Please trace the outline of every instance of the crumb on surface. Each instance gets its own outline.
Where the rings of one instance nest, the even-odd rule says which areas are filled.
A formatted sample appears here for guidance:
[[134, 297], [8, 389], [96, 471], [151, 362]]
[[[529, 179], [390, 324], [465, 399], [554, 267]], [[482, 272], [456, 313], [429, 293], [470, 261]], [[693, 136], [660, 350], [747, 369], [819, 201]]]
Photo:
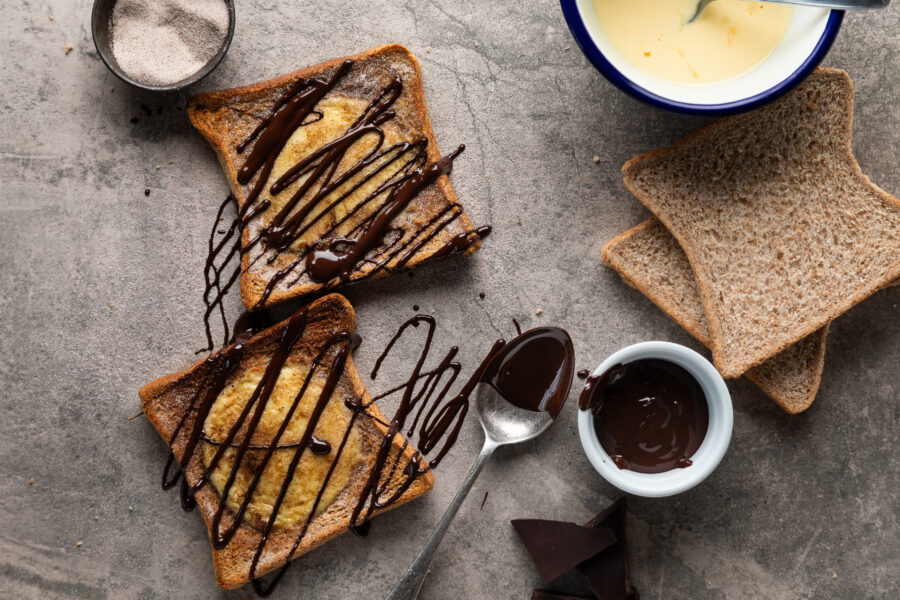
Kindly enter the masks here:
[[600, 162], [601, 159], [600, 158], [598, 155], [594, 155], [593, 157], [593, 161], [595, 164]]
[[479, 42], [475, 42], [474, 45], [474, 47], [479, 47], [480, 45], [480, 43]]
[[30, 485], [34, 485], [36, 481], [37, 480], [33, 477], [31, 477], [30, 479], [29, 477], [28, 484]]
[[426, 52], [427, 53], [431, 53], [432, 49], [430, 46], [426, 46], [425, 50]]
[[535, 310], [535, 314], [537, 315], [541, 315], [543, 313], [543, 309], [540, 307], [539, 307]]
[[75, 544], [76, 549], [81, 547], [83, 542], [81, 541], [77, 541]]
[[73, 45], [70, 43], [66, 43], [64, 51], [67, 56], [73, 49]]
[[128, 510], [133, 512], [133, 510], [134, 510], [132, 505], [129, 505], [128, 508]]

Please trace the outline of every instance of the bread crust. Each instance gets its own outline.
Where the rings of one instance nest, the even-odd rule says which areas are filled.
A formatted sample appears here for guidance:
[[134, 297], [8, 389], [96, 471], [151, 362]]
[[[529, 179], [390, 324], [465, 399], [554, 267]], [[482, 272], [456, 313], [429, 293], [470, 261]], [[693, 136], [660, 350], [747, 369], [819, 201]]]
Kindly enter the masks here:
[[[224, 110], [239, 111], [235, 106], [264, 104], [267, 110], [278, 98], [282, 90], [301, 78], [312, 78], [334, 69], [349, 58], [356, 63], [355, 68], [378, 69], [383, 62], [411, 67], [414, 76], [404, 79], [403, 97], [409, 101], [409, 110], [400, 110], [394, 119], [417, 131], [427, 140], [426, 152], [429, 162], [434, 162], [441, 158], [426, 105], [421, 66], [415, 56], [403, 45], [389, 44], [370, 49], [352, 56], [336, 58], [261, 82], [235, 88], [199, 94], [190, 99], [187, 111], [192, 124], [211, 144], [223, 169], [230, 188], [240, 206], [244, 206], [247, 188], [238, 183], [234, 146], [243, 140], [258, 120], [246, 120], [237, 127], [222, 127], [220, 122], [225, 121], [220, 112]], [[454, 235], [471, 230], [472, 226], [464, 211], [459, 217], [409, 260], [403, 269], [413, 269], [425, 262]], [[250, 273], [250, 258], [245, 252], [242, 257], [241, 296], [244, 306], [253, 310], [263, 296], [269, 278]], [[427, 204], [433, 212], [458, 202], [448, 176], [442, 175], [418, 194], [419, 202]], [[286, 289], [278, 285], [264, 302], [263, 308], [324, 291], [325, 284], [299, 282]], [[461, 255], [469, 255], [480, 249], [480, 241], [476, 241]], [[242, 244], [245, 248], [250, 240], [249, 228], [243, 228]], [[382, 269], [370, 277], [376, 279], [391, 274], [387, 269]], [[356, 273], [349, 278], [349, 284], [361, 279]], [[403, 212], [416, 211], [413, 206]]]
[[[358, 467], [353, 479], [332, 503], [310, 521], [309, 529], [294, 554], [287, 556], [301, 524], [273, 530], [255, 572], [258, 578], [347, 531], [350, 515], [357, 501], [367, 473], [364, 467]], [[205, 359], [201, 359], [183, 371], [162, 377], [145, 385], [139, 392], [144, 414], [166, 443], [171, 439], [176, 423], [187, 408], [186, 404], [203, 379]], [[307, 329], [290, 354], [303, 353], [328, 339], [337, 332], [352, 333], [355, 329], [355, 314], [349, 302], [340, 294], [329, 294], [308, 305]], [[225, 589], [237, 588], [249, 582], [250, 561], [261, 538], [261, 532], [244, 521], [238, 528], [233, 540], [221, 550], [211, 546], [214, 570], [218, 585]], [[374, 453], [387, 431], [387, 420], [373, 402], [367, 411], [373, 418], [361, 418], [358, 423], [363, 429], [363, 443], [368, 451], [367, 466], [374, 460]], [[354, 365], [352, 357], [348, 355], [344, 371], [334, 395], [358, 398], [371, 404], [371, 398]], [[287, 322], [281, 322], [255, 335], [245, 344], [246, 350], [242, 362], [262, 357], [273, 347]], [[211, 524], [221, 497], [212, 485], [204, 485], [194, 496], [211, 540]], [[433, 487], [434, 475], [429, 469], [417, 478], [395, 503], [372, 513], [376, 515], [419, 497]], [[185, 469], [188, 480], [193, 484], [198, 481], [203, 468], [196, 452]], [[402, 452], [405, 460], [411, 460], [414, 450], [399, 433], [393, 440], [394, 449]], [[184, 436], [180, 434], [171, 447], [179, 461], [183, 462]], [[225, 528], [233, 522], [233, 515], [226, 509], [222, 523]], [[190, 417], [184, 427], [189, 429], [193, 421]], [[420, 459], [420, 467], [427, 469], [425, 461]]]
[[[820, 386], [824, 364], [828, 324], [809, 336], [757, 366], [748, 370], [745, 375], [759, 387], [771, 399], [788, 414], [797, 414], [809, 408], [813, 402]], [[635, 227], [615, 237], [604, 245], [601, 255], [605, 264], [617, 272], [625, 283], [642, 293], [697, 340], [709, 348], [711, 344], [709, 333], [704, 323], [688, 318], [683, 311], [677, 310], [678, 299], [671, 296], [658, 286], [653, 286], [648, 276], [641, 272], [641, 266], [630, 263], [618, 254], [618, 249], [649, 233], [656, 227], [665, 227], [655, 218], [651, 217]], [[807, 363], [810, 368], [805, 369], [808, 379], [803, 386], [805, 393], [795, 394], [787, 378], [797, 367], [796, 362]], [[784, 377], [780, 376], [785, 364], [790, 368]], [[696, 302], [702, 312], [701, 301], [697, 293]], [[768, 376], [764, 370], [770, 371]]]
[[[706, 138], [721, 128], [746, 115], [722, 119], [693, 132], [669, 147], [656, 150], [632, 158], [623, 165], [624, 184], [669, 230], [676, 238], [687, 256], [695, 275], [709, 326], [714, 362], [725, 377], [737, 377], [825, 325], [851, 307], [900, 277], [900, 260], [879, 278], [853, 289], [801, 325], [780, 330], [778, 340], [763, 353], [746, 354], [740, 357], [726, 354], [722, 341], [724, 322], [730, 317], [719, 311], [714, 298], [719, 292], [707, 271], [704, 257], [695, 245], [690, 232], [679, 226], [650, 193], [646, 192], [635, 183], [635, 174], [641, 167], [649, 162], [691, 146], [695, 141]], [[847, 117], [842, 133], [839, 149], [854, 179], [874, 194], [880, 202], [896, 211], [900, 211], [900, 201], [871, 182], [862, 172], [851, 150], [853, 103], [853, 85], [847, 73], [838, 69], [818, 68], [810, 78], [791, 94], [796, 94], [816, 80], [834, 79], [845, 89], [840, 98]], [[757, 112], [766, 111], [790, 99], [791, 95]]]

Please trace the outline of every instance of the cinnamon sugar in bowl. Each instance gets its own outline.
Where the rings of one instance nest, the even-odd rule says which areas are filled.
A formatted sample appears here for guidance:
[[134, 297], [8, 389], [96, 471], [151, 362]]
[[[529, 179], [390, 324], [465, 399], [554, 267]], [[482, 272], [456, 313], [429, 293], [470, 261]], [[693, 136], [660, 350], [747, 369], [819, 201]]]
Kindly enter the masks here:
[[235, 16], [233, 0], [95, 0], [92, 16], [92, 34], [98, 53], [109, 69], [122, 80], [139, 88], [155, 91], [167, 91], [180, 89], [198, 81], [215, 69], [227, 52], [234, 32]]

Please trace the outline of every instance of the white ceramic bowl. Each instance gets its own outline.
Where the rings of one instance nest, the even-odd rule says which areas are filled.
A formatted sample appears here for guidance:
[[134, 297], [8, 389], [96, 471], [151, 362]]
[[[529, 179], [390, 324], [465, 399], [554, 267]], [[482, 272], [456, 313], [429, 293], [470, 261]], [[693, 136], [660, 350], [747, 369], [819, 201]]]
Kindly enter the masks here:
[[758, 66], [744, 74], [720, 83], [690, 86], [665, 81], [633, 66], [616, 51], [603, 33], [591, 0], [561, 0], [562, 10], [574, 38], [586, 56], [609, 81], [630, 95], [649, 104], [672, 111], [698, 115], [722, 115], [746, 111], [775, 100], [803, 81], [827, 54], [840, 28], [844, 15], [843, 11], [805, 6], [797, 6], [785, 37], [773, 53]]
[[589, 410], [579, 410], [578, 426], [581, 443], [588, 458], [600, 475], [610, 483], [625, 492], [644, 497], [663, 497], [678, 494], [699, 484], [718, 466], [728, 447], [732, 435], [733, 412], [730, 394], [724, 381], [713, 365], [698, 353], [686, 347], [669, 342], [652, 341], [635, 344], [617, 351], [600, 364], [592, 375], [599, 376], [615, 365], [642, 359], [659, 359], [669, 361], [687, 370], [699, 383], [707, 400], [709, 415], [709, 422], [706, 436], [695, 454], [691, 458], [692, 466], [654, 474], [641, 473], [617, 467], [601, 445], [595, 431], [593, 413]]

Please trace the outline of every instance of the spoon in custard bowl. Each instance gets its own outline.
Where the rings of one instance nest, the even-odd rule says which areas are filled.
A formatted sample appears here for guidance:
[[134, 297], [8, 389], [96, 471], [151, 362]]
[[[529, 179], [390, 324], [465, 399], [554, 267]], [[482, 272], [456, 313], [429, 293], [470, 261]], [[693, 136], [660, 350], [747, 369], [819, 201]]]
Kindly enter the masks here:
[[436, 551], [445, 533], [487, 461], [499, 446], [522, 443], [536, 438], [546, 431], [559, 413], [568, 395], [574, 375], [574, 351], [570, 337], [564, 330], [554, 327], [540, 327], [524, 332], [508, 343], [496, 347], [479, 377], [480, 383], [476, 398], [476, 412], [485, 434], [483, 447], [456, 495], [433, 532], [416, 558], [388, 596], [386, 600], [415, 600], [418, 596]]
[[[812, 6], [843, 10], [857, 10], [879, 8], [887, 7], [891, 0], [767, 0], [765, 1], [786, 4]], [[698, 18], [708, 6], [716, 0], [699, 0], [697, 3], [697, 8], [694, 14], [686, 23], [692, 23]]]

